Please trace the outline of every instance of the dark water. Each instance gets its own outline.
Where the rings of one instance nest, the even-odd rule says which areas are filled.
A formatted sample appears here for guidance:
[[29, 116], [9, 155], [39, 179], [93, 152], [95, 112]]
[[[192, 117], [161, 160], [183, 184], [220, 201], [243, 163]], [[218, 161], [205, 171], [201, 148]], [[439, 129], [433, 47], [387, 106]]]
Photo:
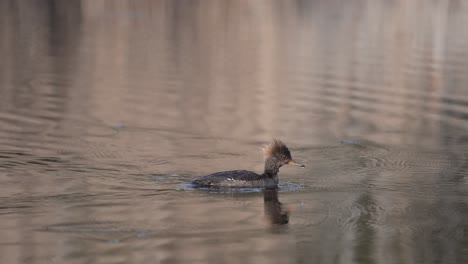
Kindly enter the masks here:
[[[468, 1], [373, 1], [85, 1], [4, 1], [0, 5], [0, 263], [468, 263]], [[195, 177], [222, 170], [239, 169], [263, 171], [260, 147], [275, 136], [287, 142], [295, 159], [307, 165], [305, 170], [287, 166], [281, 170], [279, 191], [245, 190], [235, 192], [196, 190], [185, 184]]]

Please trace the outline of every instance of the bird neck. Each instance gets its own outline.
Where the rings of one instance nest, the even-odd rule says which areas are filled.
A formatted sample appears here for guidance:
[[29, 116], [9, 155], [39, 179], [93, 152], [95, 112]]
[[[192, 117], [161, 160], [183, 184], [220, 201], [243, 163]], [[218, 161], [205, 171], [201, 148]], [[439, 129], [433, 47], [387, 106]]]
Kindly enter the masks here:
[[268, 177], [272, 178], [276, 181], [278, 181], [278, 177], [279, 169], [281, 166], [275, 161], [277, 160], [273, 158], [269, 158], [265, 160], [265, 166], [264, 175]]

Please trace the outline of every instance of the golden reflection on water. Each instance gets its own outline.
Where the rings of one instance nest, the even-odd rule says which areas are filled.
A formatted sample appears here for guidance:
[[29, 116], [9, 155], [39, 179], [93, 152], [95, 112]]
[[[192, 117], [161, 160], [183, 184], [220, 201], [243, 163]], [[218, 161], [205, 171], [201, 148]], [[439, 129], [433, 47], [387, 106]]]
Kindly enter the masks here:
[[[273, 263], [332, 262], [349, 263], [466, 263], [467, 173], [465, 158], [468, 105], [466, 69], [468, 65], [468, 4], [463, 1], [208, 1], [82, 1], [0, 2], [0, 187], [2, 203], [0, 229], [0, 254], [5, 263], [84, 262], [238, 262]], [[262, 170], [261, 155], [256, 148], [273, 137], [280, 137], [292, 146], [293, 155], [308, 165], [303, 172], [282, 169], [280, 179], [297, 187], [278, 192], [216, 194], [184, 189], [181, 184], [195, 176], [228, 169]]]

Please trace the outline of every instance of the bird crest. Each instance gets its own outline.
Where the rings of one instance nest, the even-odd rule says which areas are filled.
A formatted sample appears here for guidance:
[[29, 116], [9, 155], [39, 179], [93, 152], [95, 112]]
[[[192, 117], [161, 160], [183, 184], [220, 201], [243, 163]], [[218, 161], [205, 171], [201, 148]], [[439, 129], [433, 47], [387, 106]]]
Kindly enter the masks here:
[[291, 155], [289, 150], [287, 146], [281, 141], [277, 139], [273, 139], [271, 143], [267, 145], [262, 148], [265, 159], [267, 159], [274, 156], [282, 158], [291, 159]]

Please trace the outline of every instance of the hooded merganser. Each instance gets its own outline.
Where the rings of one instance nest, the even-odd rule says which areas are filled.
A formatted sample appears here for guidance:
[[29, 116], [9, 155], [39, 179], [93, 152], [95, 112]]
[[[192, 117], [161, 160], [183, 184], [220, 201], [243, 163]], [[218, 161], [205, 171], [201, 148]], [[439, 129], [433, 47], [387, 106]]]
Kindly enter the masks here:
[[258, 174], [254, 172], [243, 170], [239, 170], [220, 172], [201, 177], [193, 181], [192, 184], [205, 187], [242, 187], [246, 188], [267, 187], [273, 187], [278, 185], [278, 178], [279, 168], [286, 164], [299, 166], [304, 168], [305, 166], [296, 162], [292, 159], [291, 154], [287, 146], [279, 140], [275, 139], [267, 146], [262, 148], [265, 159], [265, 168], [263, 174]]

